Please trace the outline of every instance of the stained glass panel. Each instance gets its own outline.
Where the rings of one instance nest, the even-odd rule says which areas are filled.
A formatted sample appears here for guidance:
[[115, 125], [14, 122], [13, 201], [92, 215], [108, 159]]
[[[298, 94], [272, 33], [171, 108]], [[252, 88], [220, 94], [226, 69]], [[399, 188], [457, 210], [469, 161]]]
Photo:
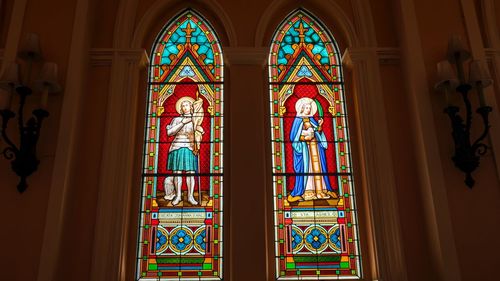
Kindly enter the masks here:
[[223, 107], [223, 60], [220, 45], [216, 35], [208, 23], [200, 15], [188, 9], [167, 24], [156, 40], [152, 50], [149, 82], [142, 176], [142, 193], [137, 263], [137, 280], [221, 280], [223, 267]]
[[298, 10], [289, 16], [281, 25], [275, 34], [271, 46], [269, 59], [270, 101], [272, 147], [275, 251], [275, 272], [277, 280], [361, 278], [361, 273], [357, 223], [346, 108], [340, 56], [337, 44], [322, 23], [303, 10]]

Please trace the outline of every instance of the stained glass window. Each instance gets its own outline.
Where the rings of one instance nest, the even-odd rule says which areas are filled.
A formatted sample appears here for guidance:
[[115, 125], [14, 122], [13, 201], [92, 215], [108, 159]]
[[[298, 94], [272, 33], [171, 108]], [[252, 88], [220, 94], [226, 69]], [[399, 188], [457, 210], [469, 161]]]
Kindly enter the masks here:
[[271, 46], [269, 59], [270, 101], [272, 148], [275, 254], [275, 271], [277, 280], [360, 278], [361, 274], [357, 224], [346, 109], [340, 54], [336, 43], [330, 33], [321, 22], [303, 10], [298, 10], [287, 17], [275, 33]]
[[223, 264], [223, 78], [223, 61], [220, 44], [212, 26], [198, 14], [191, 10], [187, 10], [167, 24], [154, 43], [151, 55], [151, 64], [149, 72], [149, 89], [144, 146], [141, 208], [137, 263], [137, 280], [221, 280]]

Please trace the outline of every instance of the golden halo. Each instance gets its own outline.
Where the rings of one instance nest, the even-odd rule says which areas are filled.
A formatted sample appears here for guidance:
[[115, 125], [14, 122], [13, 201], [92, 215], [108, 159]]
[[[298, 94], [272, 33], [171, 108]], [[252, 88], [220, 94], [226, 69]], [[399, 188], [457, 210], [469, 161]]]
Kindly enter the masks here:
[[[313, 99], [306, 97], [305, 97], [298, 99], [295, 105], [296, 113], [297, 116], [306, 117], [311, 117], [315, 115], [317, 111], [317, 106]], [[301, 112], [303, 107], [306, 104], [310, 104], [311, 106], [311, 111], [309, 115], [306, 115]]]
[[179, 98], [177, 102], [176, 103], [175, 107], [177, 112], [181, 115], [185, 114], [182, 111], [181, 107], [183, 102], [188, 101], [189, 101], [191, 105], [194, 103], [194, 99], [188, 96], [184, 96], [184, 97]]

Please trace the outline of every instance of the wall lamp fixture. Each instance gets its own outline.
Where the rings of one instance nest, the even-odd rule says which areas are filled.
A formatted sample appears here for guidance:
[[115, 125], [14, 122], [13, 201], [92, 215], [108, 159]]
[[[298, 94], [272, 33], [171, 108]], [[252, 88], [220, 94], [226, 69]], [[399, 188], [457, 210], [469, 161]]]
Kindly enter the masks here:
[[[36, 80], [31, 80], [32, 68], [34, 64], [43, 62], [38, 37], [36, 34], [27, 34], [26, 40], [22, 43], [17, 56], [19, 64], [15, 62], [9, 63], [4, 67], [4, 72], [0, 79], [0, 113], [1, 123], [0, 134], [7, 146], [0, 152], [6, 159], [11, 161], [11, 169], [21, 178], [17, 188], [20, 193], [24, 192], [28, 186], [26, 178], [36, 171], [40, 162], [35, 154], [43, 119], [49, 116], [47, 109], [48, 94], [58, 92], [61, 90], [57, 80], [57, 66], [55, 63], [45, 62]], [[13, 97], [16, 93], [19, 98], [19, 106], [17, 112], [17, 116], [19, 137], [19, 145], [16, 145], [9, 137], [7, 133], [7, 126], [10, 120], [16, 116], [16, 114], [11, 110]], [[31, 116], [25, 124], [24, 119], [24, 111], [27, 97], [32, 95], [34, 91], [42, 93], [39, 106], [33, 111]], [[19, 76], [19, 69], [22, 65], [24, 75]]]
[[[465, 173], [465, 184], [470, 188], [474, 187], [475, 181], [471, 174], [479, 165], [480, 159], [488, 150], [488, 146], [482, 142], [487, 137], [490, 127], [488, 116], [492, 109], [491, 107], [486, 105], [483, 89], [491, 85], [492, 81], [487, 70], [479, 60], [472, 60], [469, 66], [469, 76], [467, 79], [464, 73], [464, 63], [471, 59], [471, 54], [466, 50], [458, 37], [452, 37], [449, 42], [448, 46], [447, 59], [438, 63], [437, 67], [438, 71], [439, 81], [435, 86], [436, 89], [444, 91], [446, 99], [447, 105], [444, 111], [450, 118], [455, 149], [452, 159], [456, 167]], [[469, 92], [474, 89], [477, 94], [480, 106], [476, 109], [476, 113], [481, 116], [483, 124], [482, 132], [477, 139], [471, 141], [472, 113], [472, 106], [469, 97]], [[465, 109], [465, 120], [459, 115], [459, 107], [451, 103], [450, 96], [454, 91], [460, 94], [463, 101]], [[453, 69], [451, 64], [455, 65], [457, 76]]]

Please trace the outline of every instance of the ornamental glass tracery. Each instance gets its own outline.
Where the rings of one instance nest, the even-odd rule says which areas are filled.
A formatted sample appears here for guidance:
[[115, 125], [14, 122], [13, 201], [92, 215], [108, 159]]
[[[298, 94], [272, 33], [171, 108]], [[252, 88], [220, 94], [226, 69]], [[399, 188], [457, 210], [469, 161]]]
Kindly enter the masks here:
[[275, 272], [277, 280], [359, 278], [361, 274], [357, 224], [346, 110], [342, 72], [338, 47], [332, 36], [319, 21], [303, 10], [298, 10], [290, 15], [280, 26], [273, 37], [269, 58], [270, 100], [274, 205], [275, 260]]
[[136, 278], [140, 280], [221, 280], [223, 264], [223, 158], [223, 60], [219, 41], [212, 27], [199, 15], [191, 10], [187, 10], [167, 24], [154, 43], [151, 56], [144, 150], [142, 192]]

